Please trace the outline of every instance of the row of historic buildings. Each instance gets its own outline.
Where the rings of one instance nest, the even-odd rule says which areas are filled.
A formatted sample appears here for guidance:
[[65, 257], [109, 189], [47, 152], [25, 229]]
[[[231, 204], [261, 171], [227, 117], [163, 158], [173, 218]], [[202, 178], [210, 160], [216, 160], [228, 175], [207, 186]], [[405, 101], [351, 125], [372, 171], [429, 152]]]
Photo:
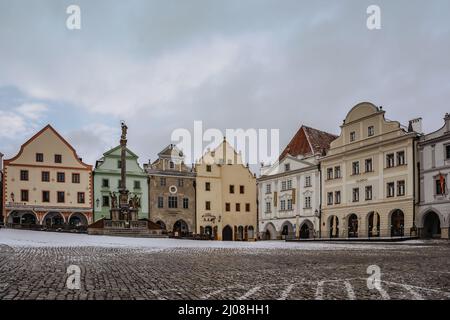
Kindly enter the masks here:
[[[408, 127], [403, 127], [399, 122], [387, 120], [383, 109], [370, 103], [361, 103], [352, 108], [343, 122], [338, 136], [305, 126], [301, 127], [280, 155], [276, 163], [262, 167], [258, 180], [244, 163], [240, 156], [225, 139], [215, 150], [209, 150], [193, 165], [185, 165], [183, 152], [171, 144], [159, 153], [156, 160], [140, 166], [137, 155], [126, 148], [126, 185], [134, 204], [139, 206], [138, 217], [156, 223], [169, 234], [189, 237], [194, 235], [216, 240], [242, 240], [292, 238], [369, 238], [411, 236], [438, 237], [449, 238], [450, 199], [446, 182], [450, 171], [450, 116], [446, 114], [444, 127], [427, 135], [421, 133], [421, 119], [411, 120]], [[16, 156], [3, 161], [2, 176], [3, 204], [1, 213], [3, 222], [10, 227], [81, 230], [98, 220], [110, 218], [110, 210], [120, 188], [122, 161], [120, 146], [105, 152], [93, 167], [84, 163], [70, 144], [49, 124], [24, 144]]]
[[[142, 219], [150, 219], [168, 233], [177, 236], [201, 235], [205, 238], [231, 240], [254, 240], [257, 234], [256, 178], [242, 162], [240, 155], [224, 140], [215, 150], [209, 151], [193, 166], [186, 166], [182, 151], [171, 144], [158, 154], [158, 159], [141, 167], [138, 162], [138, 156], [127, 148], [125, 157], [126, 179], [126, 187], [132, 199], [138, 199], [138, 216]], [[48, 125], [22, 145], [21, 149], [15, 157], [3, 161], [3, 221], [7, 226], [19, 228], [84, 230], [92, 223], [104, 218], [110, 218], [110, 210], [120, 190], [122, 161], [120, 146], [107, 151], [96, 163], [95, 168], [83, 162], [74, 149], [52, 126]]]
[[412, 120], [406, 128], [398, 122], [387, 120], [383, 109], [370, 103], [360, 103], [351, 109], [341, 126], [341, 134], [337, 136], [304, 126], [299, 130], [275, 164], [261, 168], [261, 175], [258, 180], [259, 216], [259, 228], [262, 238], [273, 239], [286, 237], [307, 238], [345, 238], [360, 237], [367, 238], [413, 236], [449, 238], [450, 200], [446, 182], [450, 171], [450, 116], [446, 113], [444, 126], [436, 132], [424, 135], [421, 131], [421, 118]]

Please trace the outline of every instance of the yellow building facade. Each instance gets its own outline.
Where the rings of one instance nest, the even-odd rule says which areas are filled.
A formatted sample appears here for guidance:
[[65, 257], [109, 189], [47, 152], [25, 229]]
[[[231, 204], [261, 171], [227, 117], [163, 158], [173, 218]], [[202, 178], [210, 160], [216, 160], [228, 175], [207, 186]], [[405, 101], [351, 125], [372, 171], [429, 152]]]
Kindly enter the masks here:
[[326, 156], [321, 159], [322, 183], [322, 197], [321, 234], [322, 238], [351, 238], [398, 237], [414, 235], [414, 176], [415, 172], [414, 163], [414, 150], [417, 133], [411, 128], [407, 129], [401, 126], [399, 122], [385, 120], [385, 110], [370, 103], [364, 102], [353, 107], [347, 115], [341, 128], [341, 136], [332, 142]]
[[19, 153], [11, 159], [4, 160], [4, 177], [3, 202], [4, 222], [11, 227], [28, 228], [83, 228], [93, 222], [92, 183], [92, 166], [83, 163], [76, 153], [75, 149], [53, 128], [49, 124], [21, 146]]
[[218, 240], [239, 241], [249, 241], [254, 240], [257, 234], [257, 203], [256, 178], [247, 166], [243, 165], [241, 155], [237, 153], [229, 143], [224, 140], [216, 149], [207, 152], [196, 164], [196, 187], [197, 233], [206, 238]]

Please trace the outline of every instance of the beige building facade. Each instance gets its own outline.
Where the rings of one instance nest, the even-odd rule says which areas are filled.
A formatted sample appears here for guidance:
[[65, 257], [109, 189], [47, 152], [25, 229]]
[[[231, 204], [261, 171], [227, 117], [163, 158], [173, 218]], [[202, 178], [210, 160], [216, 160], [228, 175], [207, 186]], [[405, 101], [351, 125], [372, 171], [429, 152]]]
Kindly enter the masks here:
[[417, 134], [412, 128], [407, 129], [401, 126], [399, 122], [386, 120], [384, 110], [370, 103], [364, 102], [353, 107], [347, 115], [341, 127], [341, 135], [332, 142], [326, 156], [321, 159], [322, 187], [321, 238], [351, 238], [398, 237], [415, 235], [414, 220], [414, 184], [415, 166], [414, 151]]
[[75, 149], [52, 127], [48, 125], [40, 131], [23, 145], [17, 155], [11, 159], [4, 160], [4, 176], [3, 203], [4, 221], [8, 226], [22, 228], [29, 227], [58, 229], [75, 228], [85, 228], [88, 224], [93, 222], [92, 183], [92, 166], [83, 163], [76, 153]]
[[242, 158], [225, 139], [216, 149], [207, 152], [196, 164], [196, 185], [197, 233], [203, 237], [217, 240], [236, 241], [250, 241], [255, 239], [257, 234], [257, 201], [256, 178], [249, 168], [242, 163]]

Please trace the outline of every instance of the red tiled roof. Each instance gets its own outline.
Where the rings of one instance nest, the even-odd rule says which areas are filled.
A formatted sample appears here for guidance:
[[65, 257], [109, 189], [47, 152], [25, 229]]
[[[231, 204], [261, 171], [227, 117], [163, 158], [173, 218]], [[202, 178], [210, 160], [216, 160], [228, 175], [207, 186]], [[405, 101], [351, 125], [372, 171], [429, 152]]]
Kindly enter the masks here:
[[306, 126], [302, 126], [297, 132], [281, 154], [279, 158], [280, 161], [289, 154], [290, 155], [295, 157], [299, 155], [307, 156], [308, 155], [321, 155], [325, 153], [330, 147], [330, 143], [338, 137], [338, 136], [319, 130]]

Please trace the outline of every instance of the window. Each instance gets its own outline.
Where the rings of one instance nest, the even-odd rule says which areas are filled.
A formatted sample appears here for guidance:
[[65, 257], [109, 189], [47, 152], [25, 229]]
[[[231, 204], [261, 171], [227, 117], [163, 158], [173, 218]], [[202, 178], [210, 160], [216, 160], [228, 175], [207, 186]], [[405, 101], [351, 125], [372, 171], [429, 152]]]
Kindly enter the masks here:
[[372, 159], [366, 159], [365, 162], [365, 172], [373, 172], [373, 163]]
[[169, 167], [170, 169], [174, 169], [175, 167], [175, 165], [173, 161], [170, 161], [169, 163]]
[[43, 203], [47, 203], [50, 202], [50, 192], [48, 191], [42, 191], [42, 201]]
[[406, 161], [405, 160], [405, 152], [403, 151], [399, 151], [401, 152], [397, 152], [397, 164], [398, 166], [405, 165]]
[[158, 208], [163, 208], [164, 206], [164, 198], [161, 196], [159, 196], [158, 199]]
[[44, 162], [44, 155], [41, 153], [36, 153], [36, 162]]
[[109, 188], [109, 179], [102, 179], [102, 187], [105, 188]]
[[388, 154], [386, 157], [386, 164], [387, 168], [390, 168], [395, 166], [394, 159], [394, 154]]
[[305, 209], [310, 209], [311, 207], [311, 198], [310, 196], [306, 196], [305, 199]]
[[187, 198], [183, 198], [183, 209], [189, 209], [189, 199]]
[[354, 142], [356, 139], [356, 132], [354, 131], [352, 132], [350, 132], [350, 142]]
[[333, 168], [328, 168], [327, 171], [327, 178], [328, 180], [332, 180], [333, 178]]
[[166, 186], [166, 178], [160, 178], [160, 186]]
[[286, 181], [282, 181], [282, 189], [281, 187], [282, 191], [285, 191], [287, 189], [286, 186], [287, 185]]
[[43, 171], [41, 174], [41, 178], [42, 182], [50, 182], [50, 172], [46, 171]]
[[179, 178], [178, 181], [178, 187], [183, 187], [184, 185], [184, 180], [181, 178]]
[[64, 203], [65, 201], [65, 192], [59, 191], [57, 193], [57, 202], [60, 203]]
[[206, 171], [209, 172], [213, 171], [212, 170], [212, 169], [211, 165], [207, 165], [206, 167]]
[[305, 187], [311, 187], [311, 176], [306, 176], [305, 179]]
[[29, 171], [27, 170], [21, 170], [20, 173], [20, 180], [23, 181], [28, 181], [29, 179]]
[[359, 161], [355, 161], [357, 162], [353, 162], [352, 165], [352, 174], [354, 175], [358, 175], [360, 174]]
[[291, 211], [292, 209], [292, 199], [288, 199], [287, 202], [287, 210]]
[[395, 186], [393, 182], [387, 184], [387, 197], [394, 197], [395, 193]]
[[290, 163], [286, 163], [284, 166], [285, 170], [286, 171], [290, 171]]
[[243, 185], [240, 185], [240, 194], [244, 194], [245, 188]]
[[397, 196], [404, 196], [405, 194], [405, 181], [403, 180], [397, 182]]
[[340, 191], [336, 191], [335, 194], [335, 204], [340, 204], [341, 202], [341, 193]]
[[266, 202], [265, 212], [268, 213], [272, 212], [271, 211], [271, 202]]
[[61, 183], [65, 182], [65, 173], [63, 172], [58, 172], [57, 175], [57, 182]]
[[286, 200], [281, 200], [280, 203], [280, 209], [281, 211], [285, 211], [286, 209]]
[[120, 169], [122, 168], [122, 164], [121, 160], [118, 160], [117, 163], [117, 168]]
[[230, 194], [234, 194], [234, 185], [230, 185], [229, 188], [229, 192]]
[[366, 186], [365, 189], [365, 200], [372, 200], [372, 186]]
[[72, 183], [76, 183], [79, 184], [80, 182], [80, 174], [76, 173], [73, 173], [72, 176]]
[[449, 160], [450, 158], [450, 145], [446, 145], [445, 147], [446, 155], [446, 159]]
[[178, 200], [177, 196], [169, 196], [168, 199], [168, 207], [172, 209], [176, 209], [177, 207], [177, 201], [178, 203], [177, 198]]
[[28, 202], [29, 200], [29, 191], [27, 190], [21, 190], [21, 201], [24, 202]]
[[250, 203], [246, 203], [245, 206], [245, 210], [246, 212], [250, 212]]
[[102, 206], [104, 207], [108, 207], [110, 206], [109, 201], [110, 197], [109, 199], [109, 196], [103, 196], [102, 199]]
[[210, 191], [211, 189], [211, 187], [210, 182], [205, 182], [205, 189], [206, 191]]
[[230, 203], [226, 203], [225, 206], [225, 208], [226, 212], [230, 212], [231, 208], [230, 210]]
[[333, 194], [332, 192], [328, 192], [327, 197], [327, 203], [328, 205], [332, 205], [333, 203]]
[[235, 208], [236, 208], [236, 212], [240, 212], [240, 203], [236, 203]]
[[207, 210], [211, 210], [211, 202], [210, 201], [206, 201], [205, 204], [205, 209]]
[[341, 178], [341, 168], [340, 166], [336, 166], [335, 169], [335, 178], [337, 179]]
[[446, 190], [446, 180], [443, 176], [442, 180], [442, 184], [441, 182], [441, 178], [439, 177], [435, 180], [436, 188], [436, 195], [444, 195]]
[[78, 192], [77, 197], [78, 203], [81, 204], [85, 203], [85, 193], [83, 192]]
[[287, 183], [287, 188], [288, 190], [292, 189], [292, 180], [288, 180]]
[[134, 183], [134, 189], [141, 189], [141, 182], [137, 180], [135, 180]]
[[62, 163], [62, 155], [58, 154], [55, 154], [54, 159], [55, 161], [53, 162], [58, 163]]
[[368, 129], [368, 135], [369, 137], [373, 136], [375, 132], [374, 130], [374, 126], [369, 126]]
[[272, 193], [271, 192], [271, 184], [266, 184], [266, 194]]
[[354, 187], [352, 196], [353, 202], [359, 202], [359, 188], [355, 188]]

